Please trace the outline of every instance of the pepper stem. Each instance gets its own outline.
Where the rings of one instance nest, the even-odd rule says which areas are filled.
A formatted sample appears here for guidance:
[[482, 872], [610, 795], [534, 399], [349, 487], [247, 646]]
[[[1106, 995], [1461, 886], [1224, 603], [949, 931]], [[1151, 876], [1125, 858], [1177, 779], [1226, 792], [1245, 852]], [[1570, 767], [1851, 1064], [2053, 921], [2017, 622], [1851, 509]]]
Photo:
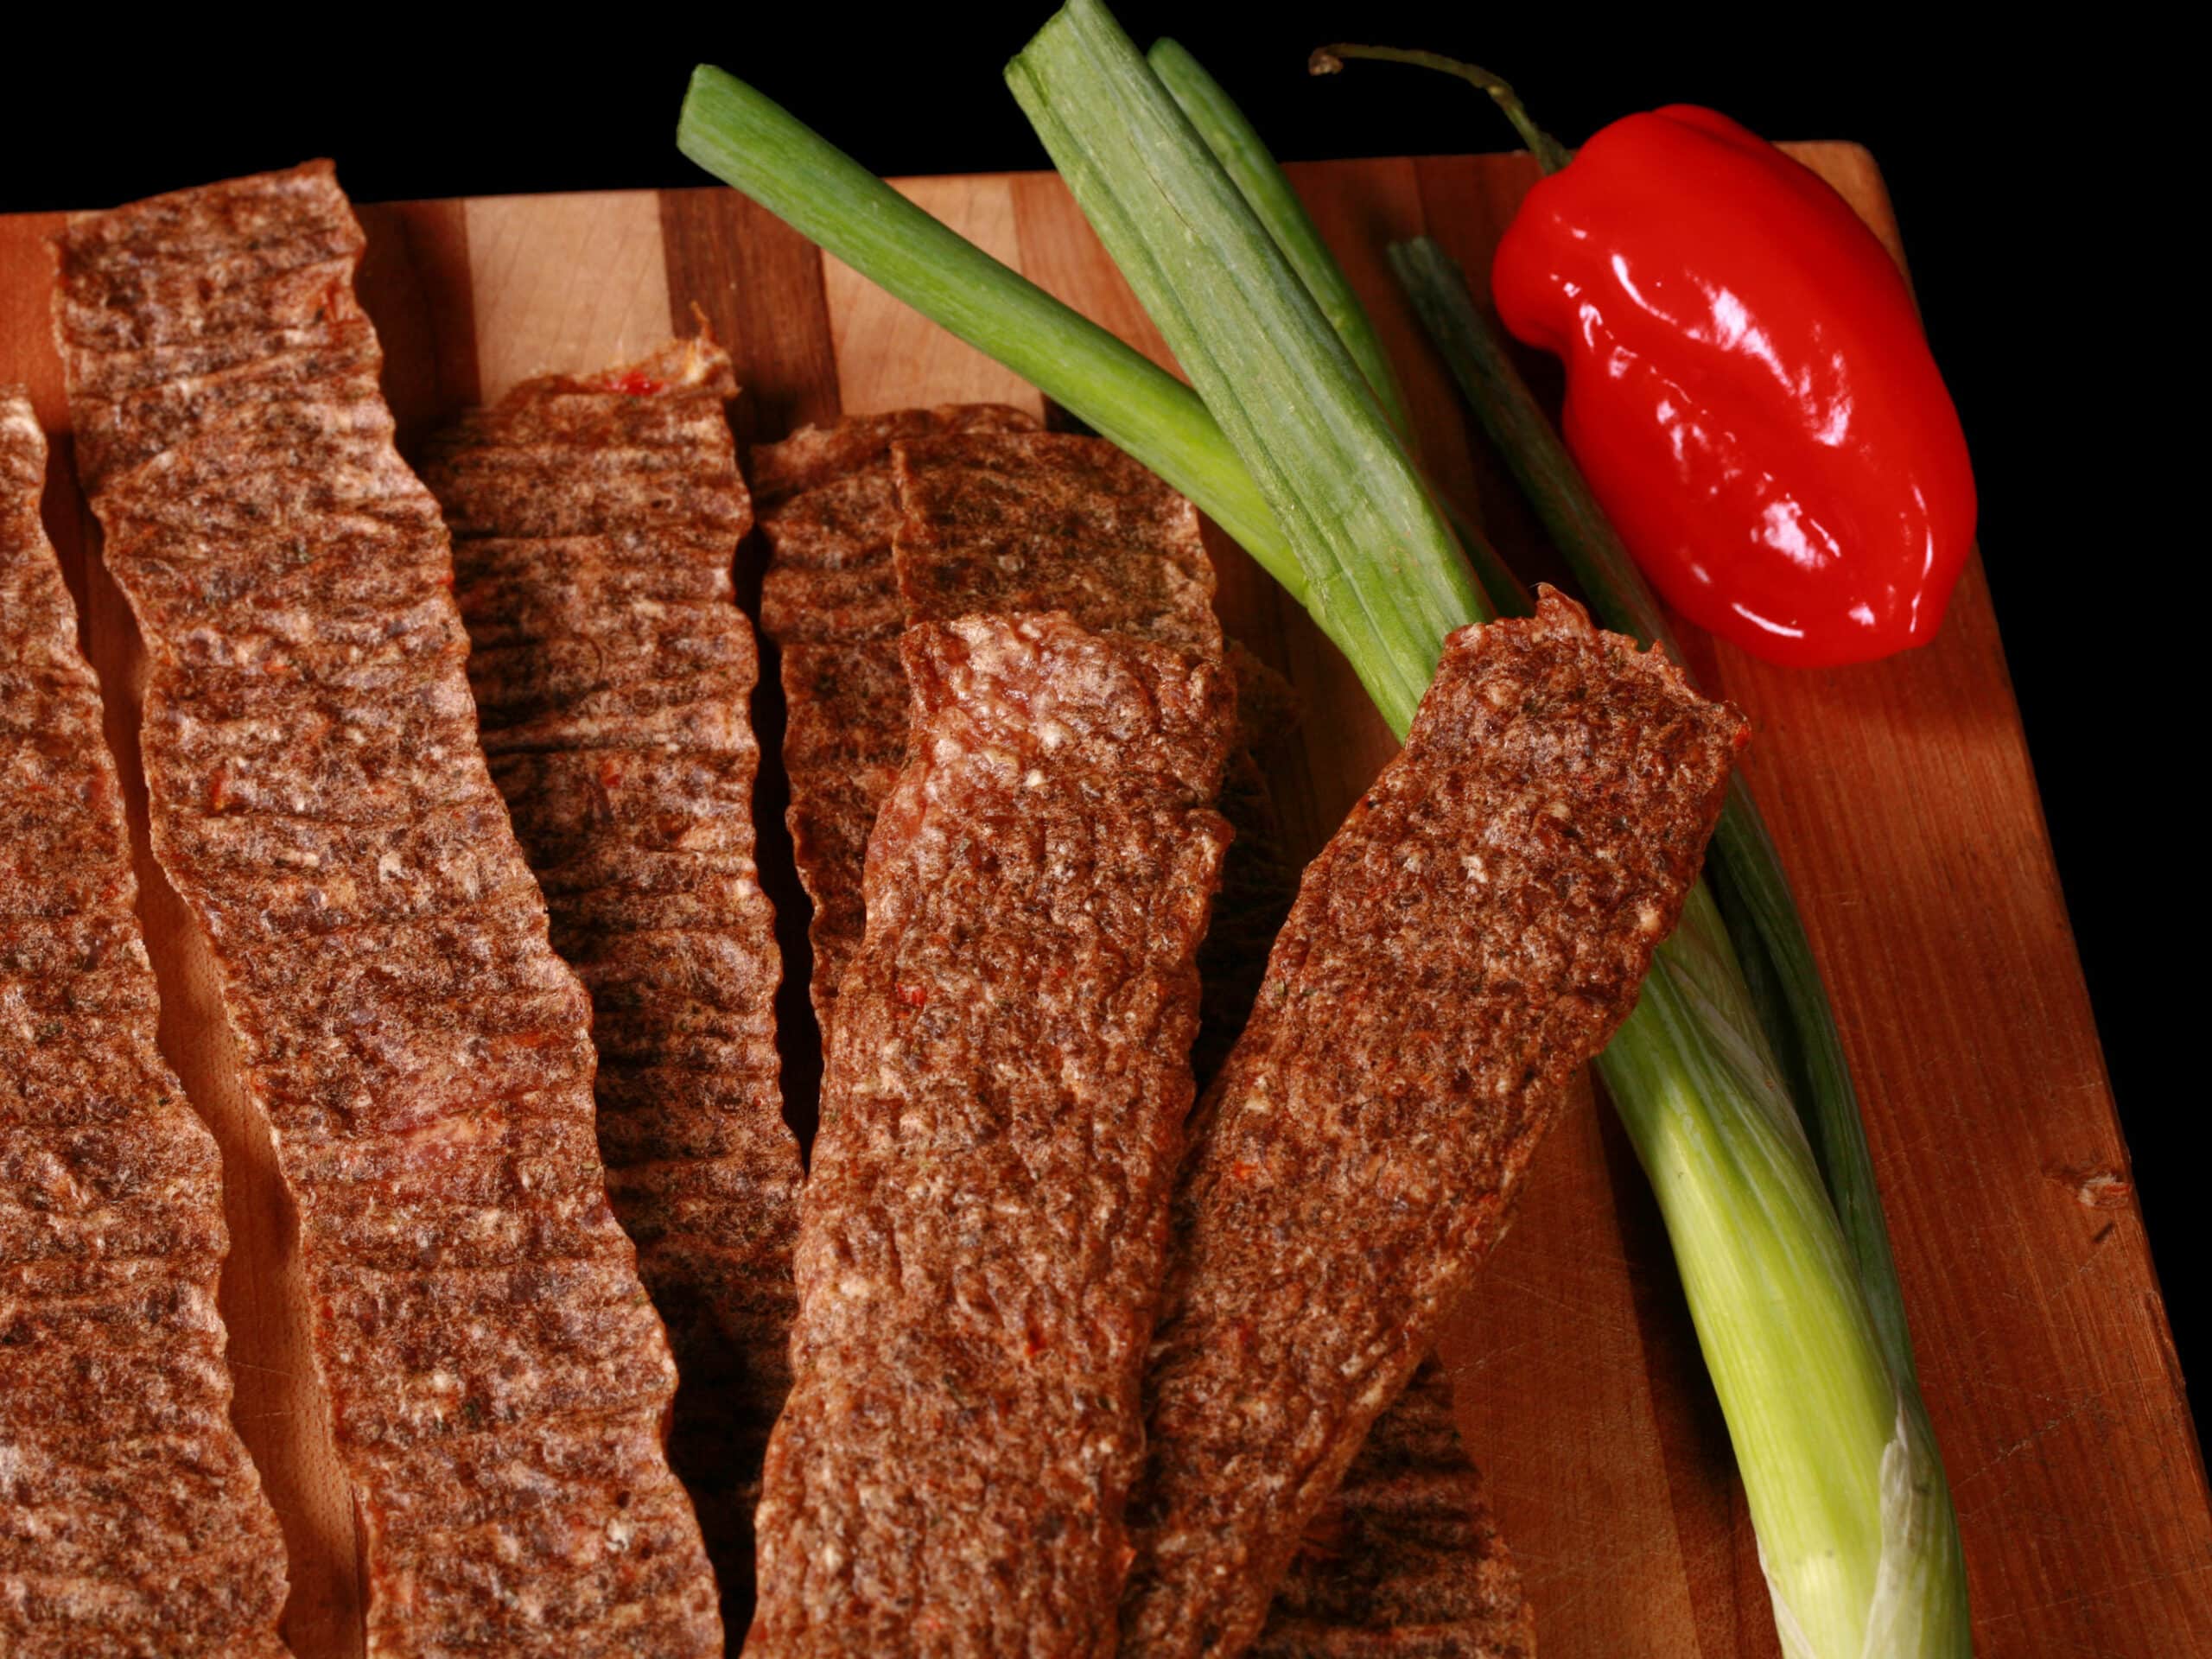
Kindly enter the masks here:
[[1572, 158], [1573, 152], [1537, 125], [1511, 86], [1503, 79], [1475, 65], [1424, 50], [1339, 43], [1317, 48], [1309, 58], [1309, 73], [1317, 76], [1340, 73], [1347, 59], [1359, 59], [1405, 64], [1432, 69], [1461, 79], [1489, 95], [1519, 133], [1545, 174], [1559, 172]]

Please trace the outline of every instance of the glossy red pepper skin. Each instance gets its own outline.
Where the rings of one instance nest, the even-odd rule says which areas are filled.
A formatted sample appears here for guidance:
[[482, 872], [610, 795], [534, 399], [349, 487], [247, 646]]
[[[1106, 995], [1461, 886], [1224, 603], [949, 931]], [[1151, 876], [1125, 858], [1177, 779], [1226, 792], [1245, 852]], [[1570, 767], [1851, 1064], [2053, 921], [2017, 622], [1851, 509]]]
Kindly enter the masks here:
[[1492, 272], [1492, 297], [1509, 331], [1566, 360], [1565, 439], [1637, 563], [1676, 611], [1769, 661], [1820, 667], [1874, 659], [1931, 639], [1973, 543], [1977, 500], [1965, 440], [1903, 276], [1882, 245], [1841, 197], [1808, 169], [1723, 115], [1693, 106], [1672, 106], [1612, 123], [1533, 189], [1499, 246]]

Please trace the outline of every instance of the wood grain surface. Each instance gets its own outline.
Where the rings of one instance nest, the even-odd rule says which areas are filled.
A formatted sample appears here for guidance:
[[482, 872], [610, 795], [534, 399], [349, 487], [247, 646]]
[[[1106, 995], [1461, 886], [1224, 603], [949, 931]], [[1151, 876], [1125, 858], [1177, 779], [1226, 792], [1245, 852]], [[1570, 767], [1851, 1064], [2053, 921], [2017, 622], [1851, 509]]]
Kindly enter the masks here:
[[[1751, 776], [1797, 889], [1861, 1089], [1934, 1419], [1957, 1495], [1982, 1655], [2171, 1656], [2212, 1645], [2212, 1509], [1980, 563], [1930, 648], [1864, 668], [1784, 672], [1684, 628], [1695, 672], [1753, 715]], [[1770, 1656], [1777, 1651], [1742, 1494], [1653, 1205], [1609, 1108], [1580, 1103], [1539, 1158], [1520, 1216], [1446, 1344], [1460, 1416], [1535, 1601], [1541, 1649], [1555, 1659]], [[849, 412], [982, 397], [1043, 408], [1036, 391], [899, 306], [729, 191], [709, 188], [373, 206], [361, 287], [389, 352], [385, 381], [406, 440], [530, 373], [608, 365], [702, 317], [731, 351], [746, 391], [731, 416], [744, 441]], [[24, 380], [55, 443], [47, 518], [70, 570], [130, 796], [148, 937], [163, 990], [162, 1045], [224, 1146], [233, 1251], [223, 1283], [241, 1427], [278, 1508], [292, 1560], [287, 1630], [302, 1659], [358, 1654], [360, 1609], [350, 1498], [337, 1474], [300, 1311], [293, 1221], [261, 1122], [241, 1091], [206, 950], [146, 852], [136, 741], [141, 665], [132, 620], [105, 573], [72, 469], [60, 370], [48, 336], [51, 215], [0, 218], [0, 380]], [[1380, 259], [1384, 241], [1427, 229], [1478, 274], [1535, 172], [1525, 156], [1325, 162], [1292, 170], [1399, 359], [1433, 469], [1526, 576], [1554, 576], [1555, 563], [1427, 352]], [[1299, 686], [1305, 719], [1267, 760], [1300, 854], [1315, 851], [1392, 747], [1346, 665], [1250, 562], [1217, 537], [1224, 623]], [[1053, 177], [1024, 175], [904, 181], [900, 188], [938, 216], [1164, 362], [1164, 348]], [[771, 760], [760, 787], [761, 861], [787, 949], [785, 1031], [791, 1116], [810, 1124], [817, 1040], [804, 1002], [804, 913], [780, 827], [782, 783]], [[1878, 173], [1863, 149], [1827, 143], [1798, 148], [1897, 247]], [[756, 711], [769, 757], [782, 719], [771, 664]], [[740, 595], [757, 594], [759, 551], [739, 554]], [[1531, 359], [1539, 388], [1556, 393], [1557, 373]]]

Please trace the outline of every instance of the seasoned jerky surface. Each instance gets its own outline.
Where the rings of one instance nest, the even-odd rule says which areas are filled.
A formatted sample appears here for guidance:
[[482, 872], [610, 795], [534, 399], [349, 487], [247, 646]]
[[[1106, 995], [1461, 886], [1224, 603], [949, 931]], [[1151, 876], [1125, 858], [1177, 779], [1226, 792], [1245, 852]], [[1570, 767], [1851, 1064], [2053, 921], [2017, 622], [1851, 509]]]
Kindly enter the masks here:
[[1065, 611], [1089, 630], [1150, 639], [1211, 660], [1222, 655], [1222, 634], [1211, 607], [1214, 578], [1194, 506], [1136, 461], [1102, 439], [1052, 433], [966, 432], [901, 441], [893, 446], [893, 470], [899, 511], [893, 558], [899, 598], [908, 623], [949, 620], [968, 613]]
[[[350, 285], [360, 233], [326, 162], [77, 219], [60, 239], [59, 334], [108, 564], [136, 608], [151, 664], [143, 736], [156, 855], [210, 938], [251, 1093], [269, 1116], [296, 1199], [319, 1361], [361, 1523], [372, 1655], [704, 1656], [721, 1651], [712, 1580], [690, 1505], [661, 1447], [674, 1376], [666, 1342], [608, 1202], [595, 1140], [586, 995], [548, 943], [545, 913], [479, 747], [447, 536], [434, 499], [397, 458], [376, 380], [378, 348]], [[691, 711], [671, 705], [665, 729], [683, 731]]]
[[827, 429], [806, 428], [779, 443], [754, 447], [748, 455], [753, 491], [769, 556], [761, 597], [762, 627], [778, 648], [787, 711], [784, 757], [791, 798], [787, 815], [798, 874], [812, 904], [810, 1000], [826, 1033], [845, 967], [862, 937], [861, 873], [868, 836], [906, 755], [908, 702], [897, 647], [906, 623], [891, 556], [900, 513], [891, 471], [893, 443], [938, 433], [1033, 429], [1032, 417], [1009, 406], [954, 405], [851, 417]]
[[136, 888], [116, 770], [103, 738], [100, 692], [78, 648], [73, 608], [38, 515], [47, 456], [42, 433], [21, 389], [0, 386], [0, 1652], [46, 1656], [219, 1656], [270, 1659], [286, 1652], [275, 1630], [285, 1595], [283, 1541], [255, 1471], [234, 1431], [215, 1287], [226, 1248], [217, 1148], [156, 1046], [156, 990], [135, 915]]
[[1230, 696], [1220, 669], [1164, 646], [1088, 632], [1058, 614], [918, 626], [903, 645], [914, 697], [914, 755], [885, 807], [867, 861], [867, 936], [841, 993], [800, 1237], [794, 1391], [772, 1440], [763, 1506], [760, 1650], [769, 1654], [1110, 1654], [1126, 1554], [1118, 1514], [1140, 1452], [1138, 1382], [1166, 1235], [1166, 1205], [1191, 1089], [1184, 1058], [1198, 1014], [1194, 959], [1227, 830], [1208, 809], [1230, 739]]
[[[1517, 1573], [1452, 1415], [1450, 1386], [1434, 1357], [1423, 1362], [1406, 1390], [1381, 1414], [1341, 1484], [1310, 1522], [1251, 1652], [1265, 1659], [1533, 1659], [1535, 1636]], [[1197, 1087], [1205, 1091], [1245, 1024], [1264, 974], [1269, 949], [1293, 901], [1297, 886], [1281, 847], [1281, 826], [1265, 778], [1246, 746], [1230, 756], [1218, 803], [1234, 832], [1199, 961], [1203, 1012], [1192, 1057]], [[1250, 747], [1295, 721], [1294, 693], [1232, 643], [1242, 741]]]
[[1578, 607], [1547, 593], [1535, 617], [1455, 633], [1407, 742], [1306, 874], [1247, 1030], [1202, 1107], [1174, 1205], [1175, 1247], [1146, 1389], [1150, 1460], [1128, 1516], [1137, 1556], [1123, 1612], [1125, 1654], [1236, 1654], [1253, 1640], [1306, 1526], [1350, 1465], [1376, 1415], [1398, 1394], [1497, 1230], [1569, 1073], [1602, 1046], [1630, 1007], [1654, 947], [1672, 927], [1710, 831], [1744, 723], [1733, 710], [1698, 699], [1663, 658], [1592, 629]]
[[551, 377], [526, 383], [436, 442], [425, 475], [454, 534], [458, 598], [473, 645], [468, 670], [493, 772], [551, 911], [553, 944], [592, 994], [597, 1051], [598, 1138], [616, 1213], [639, 1249], [639, 1269], [671, 1336], [680, 1376], [670, 1456], [697, 1505], [721, 1584], [726, 1627], [741, 1630], [751, 1616], [753, 1520], [766, 1436], [787, 1389], [799, 1154], [782, 1116], [772, 1003], [782, 969], [753, 860], [753, 790], [760, 758], [747, 705], [758, 671], [751, 628], [732, 599], [731, 556], [752, 516], [722, 406], [737, 389], [727, 355], [709, 342], [673, 342], [645, 361], [584, 378]]

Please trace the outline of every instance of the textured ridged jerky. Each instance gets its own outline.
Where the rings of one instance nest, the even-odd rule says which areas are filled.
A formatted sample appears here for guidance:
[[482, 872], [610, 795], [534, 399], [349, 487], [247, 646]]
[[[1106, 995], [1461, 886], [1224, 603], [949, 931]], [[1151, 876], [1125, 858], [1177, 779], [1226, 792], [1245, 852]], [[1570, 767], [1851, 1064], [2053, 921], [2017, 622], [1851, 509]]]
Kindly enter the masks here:
[[893, 553], [898, 591], [907, 622], [949, 621], [964, 614], [1064, 611], [1090, 630], [1152, 640], [1210, 660], [1222, 655], [1222, 634], [1211, 607], [1215, 580], [1193, 505], [1139, 463], [1101, 438], [1049, 433], [967, 432], [900, 441], [893, 449], [893, 473], [900, 512]]
[[1453, 1421], [1449, 1382], [1434, 1358], [1424, 1361], [1402, 1394], [1378, 1416], [1341, 1484], [1309, 1522], [1259, 1637], [1248, 1651], [1255, 1659], [1534, 1659], [1534, 1624], [1510, 1554], [1489, 1511], [1479, 1474], [1466, 1456]]
[[1118, 1516], [1140, 1453], [1139, 1381], [1166, 1240], [1166, 1205], [1192, 1087], [1184, 1059], [1198, 1011], [1194, 961], [1227, 829], [1208, 809], [1230, 738], [1232, 695], [1219, 668], [1157, 645], [1084, 632], [1062, 615], [974, 618], [910, 630], [902, 650], [914, 696], [914, 755], [883, 810], [866, 867], [867, 938], [843, 984], [831, 1039], [821, 1129], [802, 1210], [793, 1393], [772, 1440], [764, 1502], [760, 1651], [774, 1656], [917, 1653], [1109, 1655], [1127, 1552]]
[[616, 1213], [639, 1248], [639, 1270], [671, 1337], [680, 1376], [670, 1457], [696, 1503], [722, 1592], [725, 1625], [741, 1630], [751, 1616], [753, 1518], [766, 1436], [787, 1390], [799, 1154], [783, 1118], [772, 1002], [781, 976], [770, 906], [756, 879], [752, 807], [759, 758], [747, 706], [758, 671], [751, 627], [734, 602], [730, 559], [752, 517], [723, 407], [737, 389], [727, 354], [707, 341], [673, 342], [645, 362], [587, 378], [552, 377], [525, 383], [435, 442], [424, 474], [454, 534], [457, 598], [474, 645], [468, 668], [493, 773], [550, 907], [554, 944], [592, 994], [598, 1046], [598, 1138]]
[[1036, 423], [1018, 409], [983, 404], [852, 417], [828, 429], [804, 429], [781, 442], [754, 447], [748, 456], [753, 492], [770, 556], [761, 596], [762, 627], [778, 648], [788, 718], [783, 754], [791, 796], [787, 817], [798, 873], [812, 904], [810, 1001], [826, 1033], [845, 965], [862, 938], [861, 872], [867, 842], [881, 804], [905, 760], [908, 705], [897, 645], [906, 623], [893, 572], [891, 543], [900, 514], [890, 470], [893, 443], [942, 432], [1029, 429]]
[[1123, 1652], [1135, 1658], [1241, 1652], [1255, 1636], [1306, 1526], [1344, 1473], [1376, 1416], [1401, 1390], [1497, 1234], [1570, 1073], [1600, 1047], [1631, 1007], [1653, 948], [1672, 927], [1712, 827], [1744, 722], [1731, 709], [1702, 702], [1662, 657], [1592, 629], [1579, 607], [1548, 593], [1536, 617], [1455, 633], [1408, 741], [1305, 875], [1251, 1020], [1200, 1111], [1174, 1206], [1175, 1247], [1147, 1385], [1148, 1465], [1128, 1517], [1137, 1555], [1123, 1611]]
[[[350, 285], [361, 235], [326, 162], [78, 218], [60, 238], [57, 327], [107, 564], [136, 609], [151, 664], [142, 734], [156, 856], [209, 937], [250, 1090], [273, 1125], [283, 1172], [297, 1201], [317, 1359], [360, 1522], [372, 1655], [706, 1656], [721, 1651], [713, 1583], [692, 1511], [661, 1446], [675, 1368], [607, 1192], [594, 1134], [588, 1001], [548, 941], [546, 915], [480, 747], [447, 535], [435, 501], [398, 458], [376, 382], [377, 346]], [[686, 732], [713, 720], [679, 700], [655, 712], [659, 731]]]
[[215, 1289], [226, 1246], [217, 1148], [156, 1046], [157, 993], [135, 913], [136, 887], [118, 776], [103, 735], [100, 690], [78, 647], [74, 610], [39, 518], [47, 447], [28, 399], [18, 388], [0, 387], [0, 1652], [48, 1656], [218, 1656], [271, 1659], [286, 1652], [276, 1631], [285, 1594], [283, 1541], [257, 1475], [231, 1423], [232, 1389]]

